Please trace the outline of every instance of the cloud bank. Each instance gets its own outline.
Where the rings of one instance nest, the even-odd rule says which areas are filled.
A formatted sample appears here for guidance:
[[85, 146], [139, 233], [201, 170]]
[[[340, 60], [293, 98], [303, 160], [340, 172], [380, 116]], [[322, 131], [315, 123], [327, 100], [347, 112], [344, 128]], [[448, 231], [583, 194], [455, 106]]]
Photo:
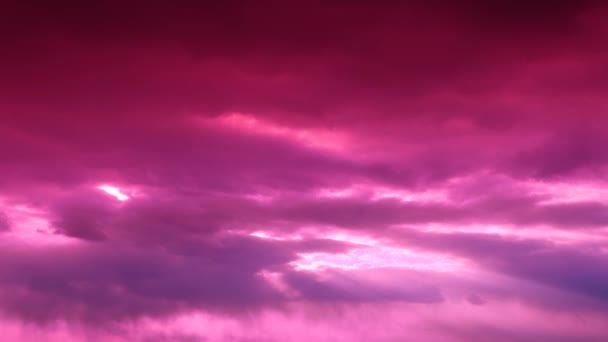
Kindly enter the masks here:
[[450, 3], [439, 1], [380, 2], [364, 1], [262, 2], [228, 1], [215, 4], [187, 1], [164, 3], [106, 1], [95, 5], [66, 2], [5, 2], [0, 9], [9, 19], [1, 21], [0, 98], [0, 325], [7, 341], [312, 341], [602, 341], [607, 339], [608, 299], [608, 207], [606, 119], [608, 8], [601, 1], [536, 1], [528, 3], [497, 0]]

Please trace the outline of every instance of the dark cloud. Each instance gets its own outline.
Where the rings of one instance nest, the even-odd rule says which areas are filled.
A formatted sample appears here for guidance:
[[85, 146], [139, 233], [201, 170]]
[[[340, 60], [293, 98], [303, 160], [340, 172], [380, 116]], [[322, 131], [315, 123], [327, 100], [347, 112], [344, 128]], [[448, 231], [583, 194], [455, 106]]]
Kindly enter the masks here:
[[[454, 297], [477, 311], [499, 302], [519, 301], [545, 309], [571, 307], [605, 315], [608, 283], [603, 242], [608, 216], [602, 193], [605, 183], [605, 94], [608, 89], [606, 4], [600, 1], [374, 1], [226, 1], [126, 2], [113, 0], [95, 3], [68, 1], [4, 1], [0, 6], [0, 75], [0, 280], [0, 310], [23, 321], [123, 322], [144, 317], [167, 317], [194, 310], [233, 315], [296, 301], [320, 305], [415, 303], [449, 306]], [[377, 258], [396, 258], [373, 241], [468, 261], [481, 278], [471, 281], [465, 271], [450, 275], [381, 266], [296, 270], [293, 263], [309, 253], [346, 258], [378, 252]], [[446, 333], [465, 339], [527, 340], [530, 335], [492, 326], [463, 327]], [[501, 226], [505, 236], [448, 231], [486, 225]], [[122, 202], [96, 188], [103, 183], [116, 186], [131, 198]], [[587, 184], [574, 200], [556, 190], [559, 185]], [[407, 200], [375, 197], [378, 190], [418, 194]], [[325, 238], [336, 232], [359, 235], [361, 244]], [[448, 233], [396, 229], [405, 225], [440, 228]], [[577, 238], [568, 244], [559, 243], [555, 231]], [[426, 191], [445, 194], [445, 199], [423, 199]], [[526, 236], [533, 228], [547, 235], [534, 239]], [[536, 192], [530, 183], [554, 191]], [[348, 195], [323, 196], [335, 189]]]
[[520, 153], [515, 160], [515, 164], [524, 170], [535, 172], [535, 176], [543, 178], [557, 178], [565, 174], [573, 173], [583, 171], [587, 171], [592, 173], [601, 174], [602, 169], [608, 160], [608, 156], [601, 147], [605, 144], [605, 135], [602, 130], [591, 122], [584, 122], [564, 130], [556, 131], [548, 140], [538, 146], [534, 146]]
[[421, 248], [465, 257], [487, 269], [502, 272], [509, 275], [525, 279], [593, 298], [604, 306], [608, 300], [608, 294], [605, 290], [608, 283], [608, 278], [603, 271], [608, 264], [608, 259], [605, 254], [595, 246], [581, 247], [562, 246], [544, 240], [534, 239], [522, 239], [503, 237], [497, 235], [468, 233], [425, 233], [410, 231], [398, 233], [399, 238], [411, 248]]
[[[396, 301], [424, 303], [439, 303], [444, 300], [439, 288], [420, 281], [414, 272], [409, 273], [398, 270], [381, 270], [335, 271], [326, 271], [320, 276], [312, 272], [300, 271], [293, 271], [285, 273], [285, 280], [292, 288], [300, 293], [302, 297], [311, 300], [325, 302], [384, 302]], [[400, 274], [400, 280], [391, 279], [383, 282], [376, 279], [380, 275], [393, 272]]]
[[53, 226], [57, 233], [92, 241], [106, 239], [144, 244], [167, 244], [219, 234], [226, 230], [252, 233], [259, 230], [279, 233], [294, 232], [305, 226], [331, 226], [381, 235], [390, 227], [407, 224], [446, 224], [453, 227], [472, 224], [496, 224], [522, 228], [540, 226], [556, 229], [578, 230], [583, 231], [607, 227], [606, 206], [603, 202], [588, 201], [544, 203], [551, 196], [535, 194], [525, 187], [515, 184], [513, 180], [503, 179], [491, 186], [485, 181], [473, 181], [471, 185], [459, 185], [448, 197], [448, 202], [404, 202], [394, 198], [372, 199], [369, 194], [342, 198], [321, 197], [300, 189], [301, 183], [280, 193], [279, 187], [272, 187], [276, 197], [264, 202], [249, 198], [233, 190], [220, 192], [212, 191], [178, 193], [167, 189], [153, 189], [143, 197], [134, 197], [133, 201], [119, 202], [95, 189], [74, 191], [67, 195], [55, 197], [47, 208], [50, 212]]
[[81, 244], [67, 248], [56, 247], [29, 249], [23, 246], [14, 246], [3, 249], [0, 277], [2, 290], [0, 301], [3, 311], [24, 319], [44, 322], [64, 319], [103, 322], [113, 322], [134, 317], [168, 315], [185, 310], [199, 309], [241, 312], [263, 306], [276, 305], [285, 298], [257, 273], [265, 269], [283, 268], [285, 263], [295, 260], [297, 251], [340, 251], [342, 247], [336, 243], [321, 241], [303, 241], [295, 244], [264, 240], [256, 238], [235, 236], [203, 241], [183, 242], [179, 245], [174, 244], [167, 249], [133, 247], [118, 243], [104, 244]]
[[8, 216], [5, 213], [1, 212], [0, 213], [0, 232], [6, 231], [10, 230], [11, 226]]

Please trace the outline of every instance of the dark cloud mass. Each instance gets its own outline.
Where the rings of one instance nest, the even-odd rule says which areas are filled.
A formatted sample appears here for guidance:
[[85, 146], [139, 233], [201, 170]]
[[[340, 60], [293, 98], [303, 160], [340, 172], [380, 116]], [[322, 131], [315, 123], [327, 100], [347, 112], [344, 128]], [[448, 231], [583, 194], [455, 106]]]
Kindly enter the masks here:
[[3, 231], [8, 231], [10, 228], [10, 223], [8, 218], [7, 215], [2, 212], [0, 212], [0, 232]]
[[608, 339], [604, 323], [608, 316], [608, 201], [606, 144], [608, 73], [608, 7], [603, 1], [226, 1], [167, 1], [3, 1], [0, 9], [0, 325], [7, 341], [157, 341], [171, 340], [240, 341], [597, 341]]

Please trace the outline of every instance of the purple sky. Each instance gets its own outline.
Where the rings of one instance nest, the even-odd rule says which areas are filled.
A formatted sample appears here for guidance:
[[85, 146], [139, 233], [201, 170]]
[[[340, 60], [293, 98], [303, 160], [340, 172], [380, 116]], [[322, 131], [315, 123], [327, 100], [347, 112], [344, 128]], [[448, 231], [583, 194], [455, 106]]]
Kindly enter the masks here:
[[608, 325], [608, 6], [604, 1], [494, 0], [426, 1], [109, 1], [96, 2], [62, 1], [4, 1], [0, 6], [0, 327], [3, 341], [295, 341], [608, 341]]

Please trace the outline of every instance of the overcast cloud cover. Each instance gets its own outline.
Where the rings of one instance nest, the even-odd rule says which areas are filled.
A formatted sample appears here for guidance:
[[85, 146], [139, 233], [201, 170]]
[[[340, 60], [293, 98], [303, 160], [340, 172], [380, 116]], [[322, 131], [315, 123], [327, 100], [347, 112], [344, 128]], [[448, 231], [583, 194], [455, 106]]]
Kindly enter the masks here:
[[4, 1], [0, 6], [0, 325], [3, 341], [448, 341], [608, 341], [608, 69], [608, 7], [604, 1], [509, 1], [505, 0], [417, 1], [108, 1], [92, 2], [68, 1]]

